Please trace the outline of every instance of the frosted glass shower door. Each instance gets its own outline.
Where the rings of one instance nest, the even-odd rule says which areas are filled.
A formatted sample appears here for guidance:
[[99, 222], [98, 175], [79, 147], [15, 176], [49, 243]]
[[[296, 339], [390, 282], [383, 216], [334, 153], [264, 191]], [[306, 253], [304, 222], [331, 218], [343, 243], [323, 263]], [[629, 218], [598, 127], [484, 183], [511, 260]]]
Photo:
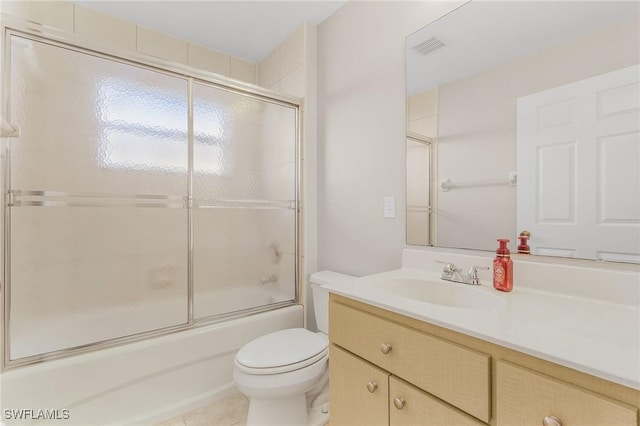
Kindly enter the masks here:
[[193, 214], [193, 259], [194, 317], [198, 319], [240, 311], [296, 299], [296, 108], [259, 99], [235, 92], [195, 82], [193, 90], [194, 139]]
[[8, 211], [10, 236], [9, 269], [9, 341], [12, 360], [90, 344], [188, 323], [188, 212], [186, 204], [188, 183], [188, 80], [54, 44], [11, 35], [9, 107], [10, 120], [21, 128], [21, 136], [9, 141], [10, 173]]

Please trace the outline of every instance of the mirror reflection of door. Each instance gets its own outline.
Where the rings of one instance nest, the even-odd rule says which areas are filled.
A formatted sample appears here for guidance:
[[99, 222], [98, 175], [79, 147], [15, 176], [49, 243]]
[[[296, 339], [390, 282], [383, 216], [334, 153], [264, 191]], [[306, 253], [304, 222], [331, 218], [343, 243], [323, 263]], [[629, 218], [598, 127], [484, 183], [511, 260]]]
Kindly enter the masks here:
[[527, 229], [532, 233], [531, 252], [537, 254], [640, 263], [640, 115], [640, 66], [636, 65], [519, 98], [517, 110], [517, 145], [519, 178], [517, 197], [517, 229]]
[[431, 224], [431, 183], [432, 139], [417, 134], [407, 135], [406, 141], [407, 187], [407, 211], [406, 215], [407, 231], [406, 239], [408, 244], [428, 245], [432, 244], [430, 228]]
[[[640, 193], [634, 185], [640, 180], [639, 133], [629, 125], [640, 122], [637, 85], [612, 83], [582, 108], [567, 98], [543, 100], [541, 117], [533, 106], [530, 136], [541, 146], [539, 153], [532, 148], [523, 156], [524, 166], [517, 164], [517, 185], [512, 186], [509, 177], [523, 151], [515, 142], [524, 125], [517, 120], [516, 99], [640, 64], [640, 1], [476, 1], [466, 3], [407, 37], [406, 48], [407, 130], [435, 138], [432, 180], [431, 244], [440, 247], [495, 250], [495, 239], [503, 235], [511, 239], [510, 249], [515, 253], [518, 234], [525, 229], [531, 232], [529, 243], [533, 254], [576, 257], [621, 262], [640, 262]], [[568, 129], [587, 130], [592, 142], [597, 138], [597, 146], [592, 149], [575, 142]], [[533, 183], [530, 203], [521, 205], [521, 191], [528, 182]], [[460, 190], [460, 182], [474, 184], [501, 180], [505, 185], [474, 185]], [[437, 185], [448, 179], [456, 189], [448, 192]], [[596, 123], [584, 123], [585, 113], [598, 114]], [[569, 237], [560, 242], [551, 239], [562, 235]], [[557, 140], [542, 140], [551, 134], [558, 136]], [[529, 216], [529, 220], [520, 220], [521, 211]], [[625, 119], [624, 128], [615, 127]], [[623, 242], [624, 246], [614, 247], [613, 243]], [[541, 172], [540, 183], [534, 172]], [[587, 219], [594, 225], [586, 229]], [[592, 173], [587, 178], [580, 171]]]

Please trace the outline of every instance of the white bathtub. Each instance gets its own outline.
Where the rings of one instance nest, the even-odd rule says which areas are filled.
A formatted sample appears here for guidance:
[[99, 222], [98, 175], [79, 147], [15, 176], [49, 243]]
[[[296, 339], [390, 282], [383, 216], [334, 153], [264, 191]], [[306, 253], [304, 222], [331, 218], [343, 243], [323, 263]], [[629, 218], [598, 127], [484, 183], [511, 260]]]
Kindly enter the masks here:
[[[148, 425], [160, 421], [235, 392], [232, 376], [233, 357], [240, 347], [255, 337], [277, 330], [302, 326], [303, 318], [302, 306], [297, 305], [146, 340], [44, 363], [7, 370], [0, 377], [2, 420], [5, 424], [57, 424], [72, 425], [125, 424]], [[58, 410], [58, 415], [64, 415], [63, 410], [68, 410], [69, 420], [35, 421], [18, 421], [8, 418], [6, 410], [32, 409], [35, 415], [38, 410]]]

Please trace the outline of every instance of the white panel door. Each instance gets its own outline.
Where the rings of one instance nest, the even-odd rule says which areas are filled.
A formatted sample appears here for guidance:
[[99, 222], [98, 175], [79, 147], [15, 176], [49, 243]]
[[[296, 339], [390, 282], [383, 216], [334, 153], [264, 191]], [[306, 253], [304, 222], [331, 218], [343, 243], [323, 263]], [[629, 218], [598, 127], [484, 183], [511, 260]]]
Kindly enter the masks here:
[[636, 65], [520, 98], [517, 102], [517, 165], [518, 169], [517, 216], [518, 231], [529, 230], [532, 235], [530, 241], [531, 253], [640, 263], [640, 66]]

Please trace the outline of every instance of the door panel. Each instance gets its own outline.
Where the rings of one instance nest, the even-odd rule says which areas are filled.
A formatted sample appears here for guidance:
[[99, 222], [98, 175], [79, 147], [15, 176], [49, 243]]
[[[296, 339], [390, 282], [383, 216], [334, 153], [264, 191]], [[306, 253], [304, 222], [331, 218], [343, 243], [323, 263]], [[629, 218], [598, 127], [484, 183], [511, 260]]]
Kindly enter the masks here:
[[559, 255], [595, 259], [640, 262], [640, 84], [640, 65], [627, 68], [541, 92], [518, 99], [517, 122], [517, 151], [519, 176], [517, 197], [517, 229], [531, 231], [529, 243], [533, 253]]
[[10, 328], [11, 360], [187, 323], [187, 209], [115, 207], [88, 208], [84, 207], [16, 207], [11, 212], [11, 314]]
[[197, 319], [265, 306], [296, 299], [296, 109], [209, 85], [194, 83], [193, 92], [194, 112], [193, 245], [194, 313]]

